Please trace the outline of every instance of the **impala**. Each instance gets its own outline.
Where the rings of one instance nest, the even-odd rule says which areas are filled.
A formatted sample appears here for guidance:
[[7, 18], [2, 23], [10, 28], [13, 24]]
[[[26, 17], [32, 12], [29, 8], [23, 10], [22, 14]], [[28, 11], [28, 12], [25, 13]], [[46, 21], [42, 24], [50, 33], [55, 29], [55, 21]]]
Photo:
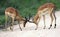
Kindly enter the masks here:
[[[14, 21], [15, 20], [17, 20], [20, 25], [21, 21], [23, 24], [26, 24], [27, 20], [24, 20], [26, 19], [21, 16], [21, 14], [20, 16], [18, 12], [15, 8], [11, 7], [7, 7], [9, 8], [6, 8], [5, 13], [5, 17], [6, 19], [5, 24], [5, 28], [8, 20], [8, 17], [12, 18], [11, 19], [11, 24], [10, 29], [13, 30], [12, 25], [13, 27]], [[20, 26], [19, 24], [20, 29], [22, 30]]]
[[[56, 17], [54, 12], [55, 8], [55, 5], [52, 3], [47, 3], [39, 7], [37, 12], [35, 16], [34, 16], [32, 21], [29, 21], [35, 23], [36, 25], [36, 30], [38, 27], [38, 23], [43, 15], [44, 25], [44, 30], [46, 26], [45, 23], [45, 15], [48, 14], [50, 15], [51, 19], [51, 23], [49, 29], [52, 27], [52, 23], [55, 18], [55, 23], [54, 28], [56, 28]], [[39, 19], [39, 20], [38, 21], [38, 19]]]

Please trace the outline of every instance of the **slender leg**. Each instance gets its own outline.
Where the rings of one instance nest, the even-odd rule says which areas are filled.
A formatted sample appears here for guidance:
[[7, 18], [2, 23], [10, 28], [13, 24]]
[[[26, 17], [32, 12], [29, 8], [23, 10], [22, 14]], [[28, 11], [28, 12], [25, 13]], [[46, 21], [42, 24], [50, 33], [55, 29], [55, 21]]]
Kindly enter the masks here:
[[24, 28], [25, 27], [27, 22], [28, 21], [26, 17], [24, 18], [26, 19], [23, 23]]
[[38, 23], [34, 23], [36, 24], [36, 26], [35, 30], [37, 30], [38, 26]]
[[12, 19], [12, 23], [10, 27], [10, 28], [13, 32], [13, 27], [12, 29], [14, 22], [14, 16]]
[[51, 19], [51, 23], [49, 29], [52, 27], [53, 18], [52, 13], [50, 15]]
[[37, 31], [39, 20], [40, 22], [41, 17], [42, 16], [40, 16], [38, 21], [35, 21], [36, 27], [35, 31], [36, 29]]
[[54, 20], [55, 18], [55, 23], [54, 28], [56, 28], [56, 18], [55, 13], [52, 13]]
[[8, 24], [11, 24], [12, 20], [9, 16], [9, 20]]
[[44, 24], [44, 28], [43, 28], [44, 30], [46, 26], [45, 23], [45, 15], [43, 15]]
[[23, 24], [25, 28], [27, 22], [27, 21], [26, 20]]
[[7, 27], [7, 23], [8, 19], [7, 20], [8, 17], [5, 13], [5, 29]]
[[20, 26], [20, 22], [18, 20], [19, 26], [19, 27], [21, 30], [22, 32], [22, 28]]

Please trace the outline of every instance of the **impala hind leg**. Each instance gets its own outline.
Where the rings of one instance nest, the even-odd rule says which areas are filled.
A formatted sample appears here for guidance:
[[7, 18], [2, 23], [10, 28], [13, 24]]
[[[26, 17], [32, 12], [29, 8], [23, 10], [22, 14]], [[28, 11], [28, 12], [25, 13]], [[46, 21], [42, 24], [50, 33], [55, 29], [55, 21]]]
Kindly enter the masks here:
[[44, 28], [43, 28], [44, 30], [46, 26], [45, 23], [45, 15], [43, 15], [44, 24]]

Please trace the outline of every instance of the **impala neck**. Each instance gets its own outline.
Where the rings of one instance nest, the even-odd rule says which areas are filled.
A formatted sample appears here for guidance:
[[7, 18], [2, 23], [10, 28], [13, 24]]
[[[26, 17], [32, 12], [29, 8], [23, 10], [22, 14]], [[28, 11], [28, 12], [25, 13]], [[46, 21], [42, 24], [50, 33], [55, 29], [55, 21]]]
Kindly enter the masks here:
[[25, 21], [25, 19], [21, 16], [16, 16], [16, 20], [21, 21]]
[[39, 15], [37, 13], [33, 18], [32, 22], [33, 20], [33, 22], [37, 22], [38, 18], [39, 20]]

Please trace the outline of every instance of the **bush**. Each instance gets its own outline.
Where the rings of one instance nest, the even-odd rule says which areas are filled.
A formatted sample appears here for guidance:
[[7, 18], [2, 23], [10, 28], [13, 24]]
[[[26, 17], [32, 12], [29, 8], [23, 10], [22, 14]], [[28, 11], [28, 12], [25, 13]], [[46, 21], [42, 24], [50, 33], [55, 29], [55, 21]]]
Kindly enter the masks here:
[[10, 7], [14, 7], [15, 8], [19, 11], [20, 15], [22, 15], [24, 17], [29, 17], [29, 15], [32, 16], [34, 16], [37, 12], [38, 7], [46, 3], [51, 2], [55, 4], [56, 5], [56, 9], [59, 10], [60, 8], [60, 0], [0, 0], [0, 24], [3, 24], [5, 20], [4, 16], [4, 12], [5, 8]]

